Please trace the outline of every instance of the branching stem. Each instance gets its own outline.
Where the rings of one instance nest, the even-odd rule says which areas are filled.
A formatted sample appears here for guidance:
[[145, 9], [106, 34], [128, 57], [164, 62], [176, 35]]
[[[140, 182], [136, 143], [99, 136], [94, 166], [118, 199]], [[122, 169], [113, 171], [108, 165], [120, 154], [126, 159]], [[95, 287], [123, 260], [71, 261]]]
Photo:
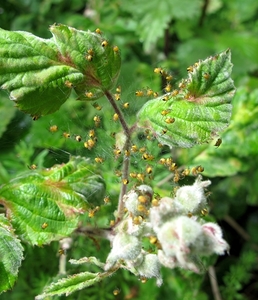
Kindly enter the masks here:
[[[119, 198], [118, 205], [117, 213], [116, 222], [119, 222], [121, 220], [124, 213], [124, 206], [123, 197], [126, 193], [127, 187], [127, 183], [126, 183], [129, 179], [129, 178], [130, 156], [128, 155], [124, 154], [123, 165], [122, 176], [122, 180]], [[131, 136], [132, 130], [129, 128], [123, 115], [116, 103], [112, 95], [109, 91], [105, 91], [105, 95], [113, 108], [115, 112], [118, 116], [123, 129], [126, 136], [126, 141], [123, 149], [125, 154], [125, 151], [129, 152], [131, 141]]]

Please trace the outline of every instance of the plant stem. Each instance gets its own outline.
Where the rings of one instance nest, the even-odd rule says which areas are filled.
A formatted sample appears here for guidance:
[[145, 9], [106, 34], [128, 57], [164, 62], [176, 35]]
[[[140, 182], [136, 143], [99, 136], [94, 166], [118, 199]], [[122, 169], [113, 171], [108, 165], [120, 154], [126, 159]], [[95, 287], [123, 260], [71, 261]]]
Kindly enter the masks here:
[[217, 280], [215, 270], [213, 266], [210, 266], [209, 269], [209, 273], [208, 271], [209, 276], [212, 289], [213, 295], [215, 300], [222, 300], [219, 289]]
[[[122, 219], [124, 212], [124, 206], [123, 197], [126, 193], [127, 189], [127, 184], [124, 183], [129, 179], [129, 178], [130, 156], [124, 154], [123, 164], [122, 177], [122, 182], [120, 190], [116, 220], [116, 223], [120, 221]], [[131, 141], [131, 134], [132, 130], [130, 130], [122, 113], [116, 103], [114, 99], [112, 94], [108, 91], [107, 92], [106, 90], [105, 95], [113, 108], [115, 112], [118, 116], [123, 129], [124, 133], [126, 136], [126, 140], [125, 144], [123, 148], [124, 152], [128, 151], [129, 152]]]
[[[124, 184], [124, 180], [128, 180], [129, 178], [130, 156], [124, 155], [123, 163], [122, 178], [122, 184], [120, 190], [117, 213], [117, 222], [119, 222], [121, 220], [124, 213], [124, 207], [123, 196], [126, 194], [127, 186], [128, 185]], [[130, 142], [130, 138], [131, 137], [127, 138], [124, 149], [129, 151]]]
[[108, 91], [105, 91], [105, 95], [113, 108], [115, 112], [119, 116], [119, 120], [123, 128], [124, 132], [128, 139], [129, 137], [130, 139], [130, 132], [129, 127], [128, 127], [124, 117], [122, 113], [118, 107], [114, 99], [112, 94]]
[[228, 215], [225, 215], [223, 219], [233, 228], [234, 228], [239, 235], [245, 240], [247, 241], [250, 240], [250, 236], [248, 234], [234, 219]]

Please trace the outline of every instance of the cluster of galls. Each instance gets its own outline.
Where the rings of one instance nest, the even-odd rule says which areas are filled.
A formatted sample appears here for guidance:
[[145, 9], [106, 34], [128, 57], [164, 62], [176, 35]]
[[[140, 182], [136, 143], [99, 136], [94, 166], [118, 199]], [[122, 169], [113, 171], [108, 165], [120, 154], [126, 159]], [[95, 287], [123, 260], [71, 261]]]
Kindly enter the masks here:
[[[148, 185], [142, 185], [137, 187], [126, 194], [123, 199], [127, 212], [124, 216], [123, 220], [114, 227], [114, 234], [111, 239], [112, 245], [112, 249], [107, 258], [105, 269], [108, 270], [116, 266], [122, 267], [130, 271], [141, 278], [156, 278], [158, 286], [162, 283], [160, 271], [161, 265], [171, 268], [179, 267], [197, 272], [200, 272], [196, 261], [196, 257], [203, 256], [208, 256], [215, 253], [220, 255], [229, 249], [227, 242], [222, 237], [222, 232], [220, 228], [217, 224], [209, 222], [205, 223], [204, 219], [200, 217], [205, 209], [206, 211], [207, 202], [205, 192], [205, 188], [210, 185], [210, 180], [202, 181], [199, 175], [192, 186], [184, 186], [179, 188], [176, 192], [174, 197], [153, 198], [153, 191]], [[142, 248], [142, 242], [144, 237], [148, 237], [158, 243], [157, 251], [153, 253], [149, 253]]]

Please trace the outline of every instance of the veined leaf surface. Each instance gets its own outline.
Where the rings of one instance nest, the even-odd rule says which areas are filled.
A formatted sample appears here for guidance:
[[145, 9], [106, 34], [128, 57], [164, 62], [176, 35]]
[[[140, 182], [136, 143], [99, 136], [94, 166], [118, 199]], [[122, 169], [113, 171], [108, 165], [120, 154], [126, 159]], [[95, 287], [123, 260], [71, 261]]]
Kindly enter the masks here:
[[219, 132], [225, 129], [228, 125], [230, 119], [232, 107], [231, 100], [235, 93], [235, 89], [231, 75], [232, 64], [231, 63], [231, 52], [228, 50], [220, 54], [199, 62], [188, 68], [188, 78], [184, 80], [179, 84], [179, 88], [176, 93], [174, 91], [153, 100], [147, 102], [138, 113], [138, 127], [151, 129], [160, 143], [165, 144], [171, 147], [176, 146], [184, 148], [192, 147], [196, 144], [200, 144], [208, 142]]
[[121, 62], [118, 48], [114, 48], [99, 34], [94, 32], [77, 30], [73, 28], [61, 24], [51, 26], [50, 29], [53, 37], [49, 39], [42, 39], [30, 33], [21, 31], [7, 31], [0, 28], [0, 87], [10, 92], [10, 99], [15, 101], [18, 108], [25, 112], [30, 114], [36, 119], [41, 116], [55, 112], [67, 99], [70, 95], [73, 88], [74, 88], [80, 100], [94, 100], [102, 96], [105, 90], [110, 90], [114, 85], [120, 70], [120, 66]]
[[105, 192], [105, 184], [101, 176], [97, 174], [95, 167], [90, 164], [89, 160], [79, 157], [74, 157], [67, 164], [59, 165], [47, 170], [39, 171], [36, 170], [12, 180], [9, 184], [3, 185], [0, 190], [0, 203], [6, 207], [7, 211], [7, 216], [15, 229], [15, 233], [32, 244], [42, 245], [69, 235], [73, 231], [77, 228], [79, 215], [85, 212], [89, 206], [89, 201], [93, 206], [99, 199], [103, 199]]
[[18, 274], [18, 270], [21, 264], [23, 257], [23, 248], [20, 241], [16, 236], [12, 227], [8, 219], [2, 214], [0, 214], [0, 293], [7, 290], [12, 288], [17, 278]]

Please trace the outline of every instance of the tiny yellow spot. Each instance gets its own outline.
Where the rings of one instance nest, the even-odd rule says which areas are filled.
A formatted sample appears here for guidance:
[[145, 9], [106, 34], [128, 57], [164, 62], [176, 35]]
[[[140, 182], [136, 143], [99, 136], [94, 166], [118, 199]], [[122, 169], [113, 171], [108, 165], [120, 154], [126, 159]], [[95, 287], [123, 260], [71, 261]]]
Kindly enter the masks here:
[[123, 107], [126, 109], [130, 108], [129, 107], [129, 103], [127, 102], [123, 104]]
[[154, 73], [159, 74], [161, 74], [162, 70], [163, 72], [162, 68], [159, 67], [154, 69]]
[[95, 31], [96, 33], [101, 35], [102, 33], [102, 32], [98, 27]]
[[210, 78], [210, 74], [208, 73], [204, 73], [204, 75], [203, 76], [205, 80], [208, 80]]
[[[134, 153], [138, 151], [138, 149], [137, 145], [132, 145], [131, 149], [132, 153], [133, 151]], [[145, 150], [144, 149], [144, 151], [145, 151]]]
[[96, 157], [95, 160], [96, 163], [103, 163], [104, 162], [104, 158], [100, 157]]
[[82, 138], [80, 135], [78, 135], [75, 137], [76, 141], [81, 142]]
[[174, 96], [178, 95], [179, 91], [176, 89], [172, 91], [171, 96]]
[[141, 90], [139, 90], [135, 92], [135, 95], [138, 97], [143, 97], [144, 96], [144, 92]]
[[41, 227], [42, 229], [46, 229], [48, 226], [48, 224], [44, 222]]
[[120, 290], [119, 289], [115, 289], [114, 291], [113, 289], [113, 293], [116, 297], [120, 292]]
[[66, 132], [63, 132], [63, 137], [66, 138], [70, 138], [70, 134]]
[[101, 45], [103, 48], [107, 47], [108, 43], [108, 41], [104, 40], [101, 44]]
[[85, 95], [87, 98], [92, 98], [94, 96], [92, 92], [86, 92]]
[[117, 94], [114, 94], [116, 102], [117, 100], [118, 102], [121, 98], [120, 94], [116, 93]]
[[88, 61], [92, 61], [93, 60], [93, 56], [89, 54], [87, 55], [86, 56], [86, 60]]
[[50, 125], [49, 131], [52, 132], [57, 132], [58, 130], [58, 126], [56, 125], [52, 125], [51, 127]]
[[168, 83], [165, 88], [166, 93], [167, 92], [170, 92], [172, 88], [171, 84], [169, 83]]
[[194, 68], [193, 66], [189, 66], [187, 69], [188, 72], [193, 72]]
[[122, 181], [124, 185], [127, 185], [129, 182], [129, 180], [127, 179], [123, 179]]
[[116, 112], [113, 116], [113, 121], [117, 121], [119, 118], [119, 116]]
[[67, 81], [69, 80], [65, 81], [65, 85], [69, 88], [73, 88], [73, 84], [69, 81]]
[[89, 132], [89, 137], [91, 138], [95, 137], [95, 133], [94, 129], [91, 129]]
[[164, 109], [161, 113], [162, 116], [165, 116], [171, 112], [171, 110], [169, 109], [165, 110]]
[[118, 46], [114, 46], [113, 49], [114, 52], [117, 53], [119, 52], [119, 47]]
[[31, 164], [33, 165], [29, 166], [28, 165], [29, 169], [34, 170], [38, 169], [37, 168], [37, 165], [35, 164]]
[[110, 203], [110, 197], [109, 196], [105, 196], [104, 199], [104, 203], [106, 204]]
[[165, 121], [167, 124], [171, 124], [175, 122], [175, 118], [174, 118], [168, 117], [170, 118], [166, 118]]
[[147, 174], [151, 174], [153, 171], [152, 167], [151, 166], [147, 166], [146, 168], [146, 172]]

